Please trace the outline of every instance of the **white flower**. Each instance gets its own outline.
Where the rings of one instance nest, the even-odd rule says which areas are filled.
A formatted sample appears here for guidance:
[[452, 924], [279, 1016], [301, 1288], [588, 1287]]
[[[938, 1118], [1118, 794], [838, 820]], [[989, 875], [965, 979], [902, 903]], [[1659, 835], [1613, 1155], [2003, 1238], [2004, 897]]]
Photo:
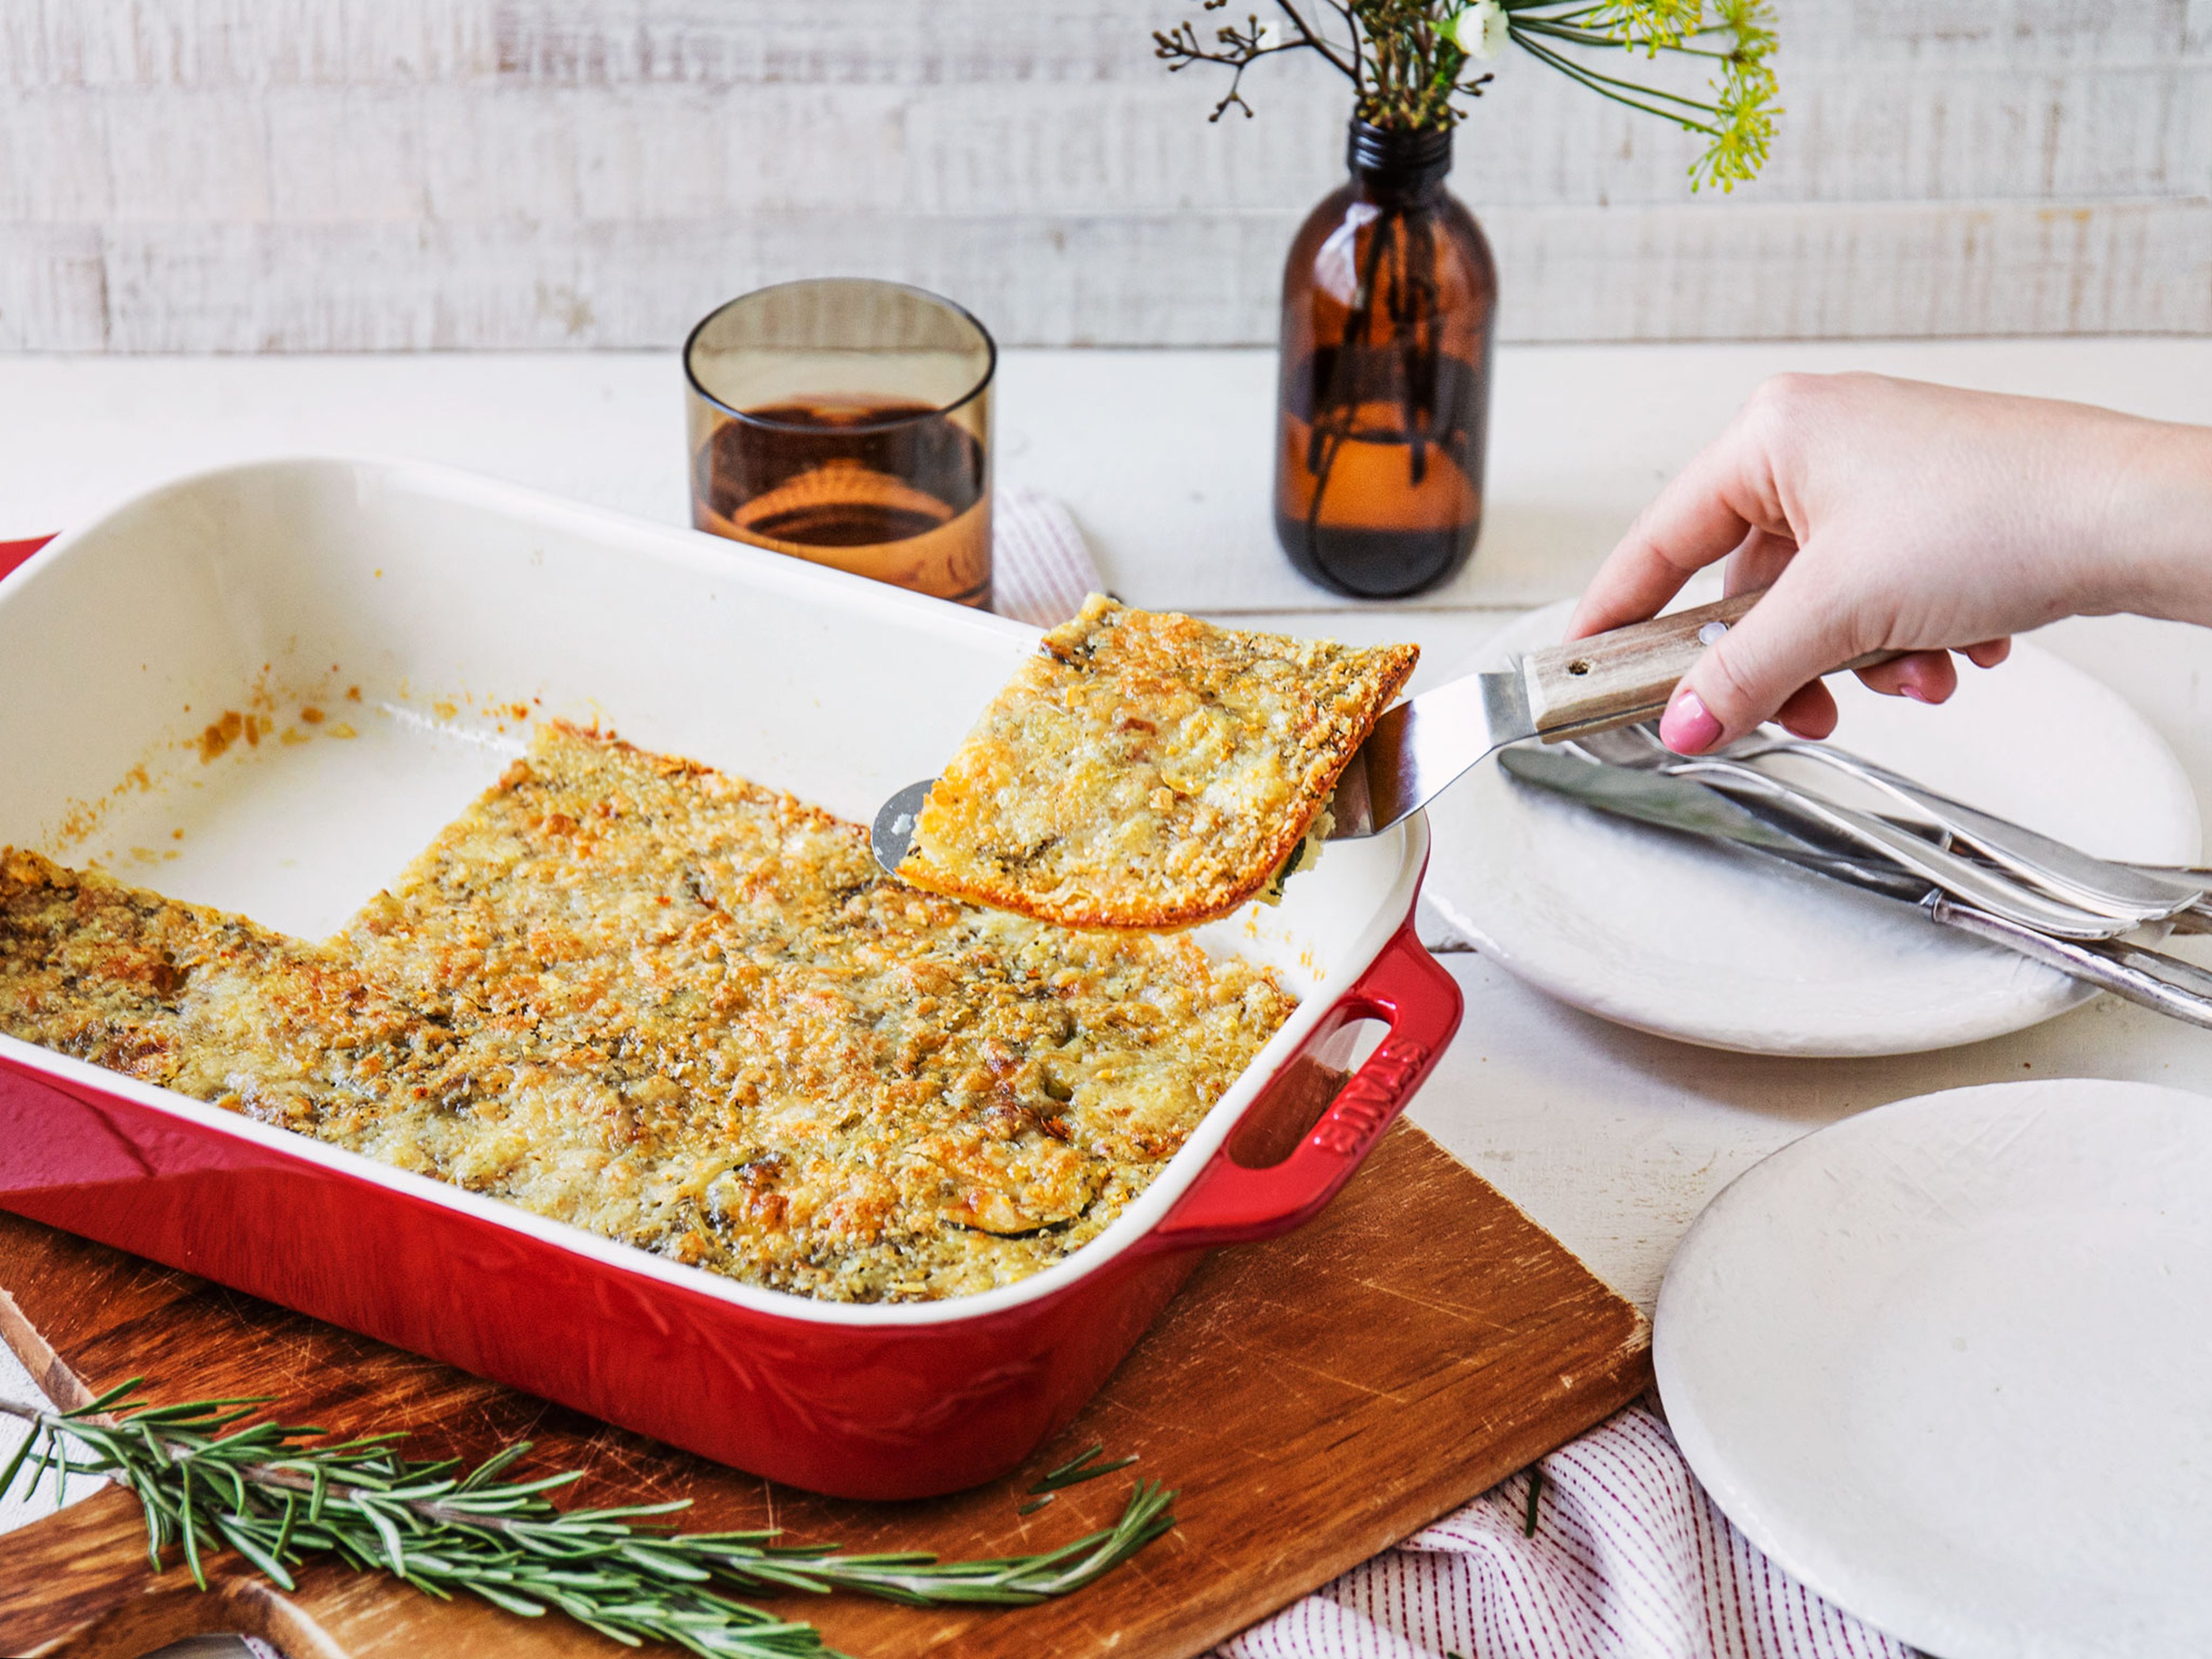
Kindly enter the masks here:
[[1444, 26], [1443, 33], [1472, 58], [1486, 61], [1496, 59], [1510, 39], [1508, 15], [1498, 0], [1476, 0], [1454, 15]]

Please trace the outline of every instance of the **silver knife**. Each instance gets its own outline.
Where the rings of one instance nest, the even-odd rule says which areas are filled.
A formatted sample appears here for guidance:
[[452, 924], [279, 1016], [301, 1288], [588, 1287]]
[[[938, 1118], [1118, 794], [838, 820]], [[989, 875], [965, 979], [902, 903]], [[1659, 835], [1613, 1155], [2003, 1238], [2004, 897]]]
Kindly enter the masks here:
[[2118, 939], [2088, 942], [2059, 939], [1958, 902], [1900, 868], [1827, 850], [1777, 824], [1787, 821], [1787, 807], [1762, 805], [1760, 812], [1691, 779], [1585, 762], [1563, 754], [1522, 749], [1506, 751], [1500, 763], [1510, 775], [1614, 816], [1736, 845], [1893, 900], [1911, 903], [1936, 924], [1998, 945], [2165, 1015], [2212, 1030], [2212, 975], [2188, 962]]

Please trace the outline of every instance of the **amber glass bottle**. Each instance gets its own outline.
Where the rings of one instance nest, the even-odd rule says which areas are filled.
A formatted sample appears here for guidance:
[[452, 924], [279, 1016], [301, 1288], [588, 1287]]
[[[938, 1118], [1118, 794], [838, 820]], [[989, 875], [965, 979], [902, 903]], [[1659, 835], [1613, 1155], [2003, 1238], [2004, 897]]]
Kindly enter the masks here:
[[1350, 180], [1318, 204], [1294, 239], [1286, 264], [1283, 295], [1275, 508], [1278, 538], [1294, 565], [1309, 578], [1353, 597], [1385, 598], [1416, 593], [1448, 579], [1464, 566], [1480, 532], [1497, 284], [1493, 259], [1476, 221], [1443, 187], [1451, 161], [1451, 131], [1383, 130], [1355, 119], [1349, 141]]

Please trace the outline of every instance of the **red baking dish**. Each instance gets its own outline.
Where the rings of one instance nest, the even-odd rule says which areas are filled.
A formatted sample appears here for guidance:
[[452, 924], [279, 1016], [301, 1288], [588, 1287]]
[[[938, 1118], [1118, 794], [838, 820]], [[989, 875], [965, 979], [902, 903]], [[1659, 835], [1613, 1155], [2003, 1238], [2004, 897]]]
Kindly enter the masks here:
[[[645, 746], [693, 757], [863, 819], [890, 789], [934, 770], [1036, 636], [1018, 625], [752, 550], [422, 465], [307, 458], [233, 467], [166, 486], [56, 540], [0, 583], [0, 838], [312, 938], [331, 933], [503, 768], [538, 714], [603, 719]], [[891, 1499], [953, 1491], [1004, 1473], [1077, 1413], [1206, 1249], [1294, 1229], [1330, 1201], [1422, 1081], [1457, 1025], [1462, 1000], [1410, 929], [1428, 838], [1419, 817], [1370, 842], [1340, 844], [1272, 910], [1255, 909], [1201, 932], [1208, 948], [1270, 962], [1304, 1001], [1152, 1188], [1093, 1244], [1034, 1279], [979, 1296], [915, 1306], [833, 1305], [741, 1285], [13, 1040], [0, 1037], [0, 1206], [177, 1267], [772, 1478], [837, 1496]], [[1356, 1058], [1370, 1021], [1388, 1030], [1317, 1119], [1316, 1080]], [[209, 758], [200, 735], [231, 711], [263, 737]]]

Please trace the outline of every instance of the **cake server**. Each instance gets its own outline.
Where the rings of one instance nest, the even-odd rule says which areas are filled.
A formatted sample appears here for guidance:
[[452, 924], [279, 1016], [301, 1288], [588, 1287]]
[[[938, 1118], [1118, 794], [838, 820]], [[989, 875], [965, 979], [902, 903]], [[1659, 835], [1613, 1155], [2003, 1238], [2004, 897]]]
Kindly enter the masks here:
[[[1750, 610], [1763, 589], [1527, 654], [1505, 669], [1466, 676], [1385, 710], [1337, 781], [1329, 840], [1364, 839], [1389, 829], [1422, 807], [1474, 766], [1504, 745], [1535, 738], [1554, 742], [1655, 717], [1662, 712], [1676, 684], [1710, 645]], [[881, 867], [894, 873], [908, 851], [917, 817], [934, 778], [908, 785], [884, 802], [872, 825], [872, 849]], [[1888, 659], [1884, 653], [1844, 665], [1856, 668]]]

